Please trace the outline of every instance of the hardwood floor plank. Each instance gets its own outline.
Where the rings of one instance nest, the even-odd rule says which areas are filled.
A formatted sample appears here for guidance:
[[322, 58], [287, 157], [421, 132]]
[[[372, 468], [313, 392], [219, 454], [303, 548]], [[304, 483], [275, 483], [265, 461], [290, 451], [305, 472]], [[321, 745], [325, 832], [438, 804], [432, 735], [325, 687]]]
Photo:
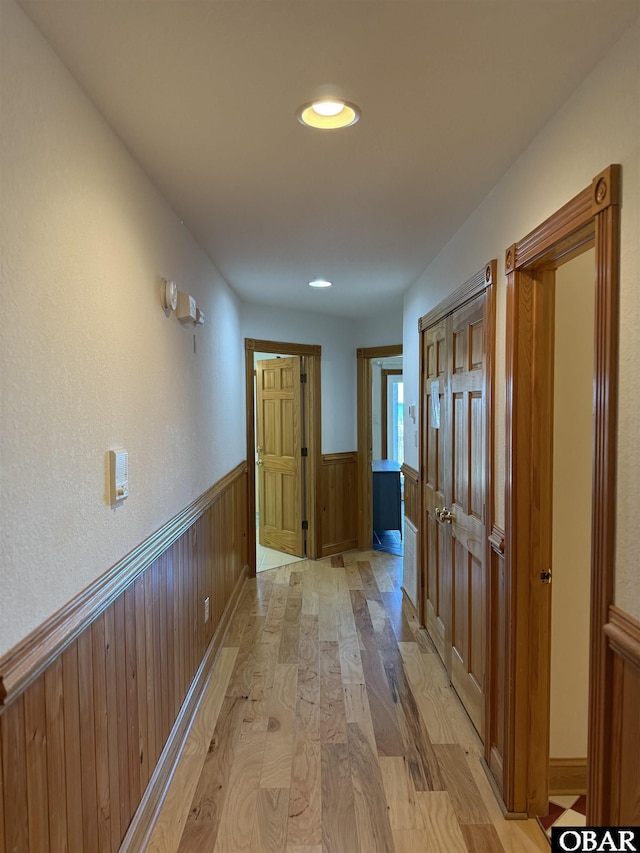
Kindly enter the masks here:
[[289, 788], [278, 789], [260, 788], [258, 792], [256, 819], [254, 823], [253, 849], [262, 853], [285, 853], [286, 847], [288, 816]]
[[320, 642], [320, 738], [322, 743], [347, 743], [347, 727], [344, 698], [341, 674], [338, 642]]
[[433, 748], [439, 762], [445, 789], [449, 792], [458, 819], [461, 824], [485, 824], [490, 823], [490, 819], [480, 794], [473, 778], [469, 772], [469, 768], [462, 747], [456, 744], [436, 744]]
[[342, 581], [345, 585], [343, 589], [339, 590], [336, 600], [337, 631], [343, 684], [352, 683], [364, 683], [364, 675], [360, 655], [360, 644], [349, 592], [346, 588], [346, 583], [343, 576]]
[[425, 849], [429, 853], [469, 853], [456, 816], [448, 791], [430, 791], [428, 792], [417, 792], [416, 796], [421, 812], [425, 828], [424, 832], [427, 845]]
[[282, 635], [280, 639], [280, 650], [278, 654], [278, 663], [282, 664], [298, 662], [298, 645], [300, 641], [300, 619], [302, 612], [302, 598], [294, 587], [287, 597], [287, 603], [284, 613], [284, 622], [282, 628]]
[[403, 757], [378, 757], [389, 811], [389, 818], [392, 829], [397, 830], [404, 830], [423, 829], [423, 823], [420, 809], [416, 800], [416, 794], [406, 761]]
[[394, 588], [392, 583], [389, 590], [389, 585], [386, 581], [381, 585], [379, 580], [378, 582], [382, 596], [382, 600], [385, 610], [389, 617], [395, 634], [398, 641], [414, 641], [414, 633], [406, 617], [405, 609], [403, 605], [403, 598], [401, 590]]
[[372, 626], [375, 633], [379, 633], [384, 631], [388, 617], [385, 609], [381, 603], [373, 599], [367, 598], [367, 604], [369, 611]]
[[349, 590], [363, 590], [363, 584], [359, 569], [358, 564], [349, 564], [345, 566], [345, 571], [347, 582], [347, 586]]
[[461, 830], [470, 853], [505, 853], [504, 848], [494, 827], [486, 824], [481, 824], [477, 825], [461, 825]]
[[392, 832], [396, 853], [425, 853], [430, 849], [427, 845], [424, 829], [400, 830], [394, 829]]
[[358, 723], [348, 723], [348, 740], [354, 796], [354, 808], [361, 851], [369, 853], [389, 853], [394, 850], [393, 838], [388, 813], [385, 793], [378, 761], [365, 732]]
[[235, 696], [227, 696], [223, 703], [217, 723], [194, 795], [179, 849], [185, 851], [213, 849], [216, 841], [233, 762], [246, 700]]
[[237, 658], [238, 652], [238, 647], [226, 647], [221, 650], [214, 670], [205, 689], [200, 709], [189, 734], [185, 748], [185, 754], [205, 756], [208, 751]]
[[331, 557], [331, 567], [344, 567], [345, 566], [343, 555], [336, 555]]
[[318, 628], [318, 617], [310, 615], [305, 615], [301, 617], [300, 625], [295, 726], [297, 739], [304, 738], [316, 742], [320, 741], [320, 674]]
[[[189, 814], [189, 807], [192, 802], [204, 762], [204, 756], [197, 754], [184, 754], [181, 759], [174, 775], [161, 811], [153, 828], [147, 849], [148, 853], [174, 853], [180, 846], [181, 837]], [[180, 849], [189, 853], [198, 853], [197, 849], [189, 847], [186, 843]]]
[[269, 705], [269, 719], [260, 786], [266, 788], [289, 788], [293, 755], [294, 725], [297, 678], [297, 664], [276, 664], [275, 678]]
[[273, 684], [278, 657], [279, 644], [272, 642], [261, 642], [257, 644], [253, 663], [252, 682], [243, 724], [243, 731], [267, 731], [269, 720], [269, 701]]
[[482, 755], [482, 745], [466, 714], [461, 708], [459, 701], [438, 656], [422, 655], [416, 643], [399, 643], [407, 677], [432, 743], [461, 743], [478, 755]]
[[478, 757], [474, 755], [466, 755], [466, 760], [472, 777], [476, 784], [493, 825], [497, 831], [505, 853], [549, 853], [549, 845], [546, 837], [535, 820], [504, 820], [500, 807]]
[[319, 742], [306, 740], [301, 731], [295, 742], [292, 762], [288, 818], [287, 844], [320, 844], [322, 840], [321, 827], [321, 748]]
[[405, 744], [398, 724], [397, 705], [394, 701], [380, 656], [377, 650], [373, 651], [368, 650], [361, 652], [362, 665], [365, 678], [368, 699], [378, 755], [383, 756], [403, 756], [405, 752]]
[[322, 811], [321, 828], [323, 853], [343, 853], [360, 850], [356, 823], [353, 786], [348, 744], [344, 743], [323, 743], [321, 747], [321, 785]]
[[384, 655], [384, 666], [396, 710], [399, 726], [404, 742], [404, 752], [415, 787], [417, 791], [444, 790], [438, 762], [425, 725], [420, 714], [414, 697], [407, 680], [400, 655], [397, 653]]
[[258, 790], [267, 733], [258, 732], [242, 733], [237, 745], [228, 784], [228, 791], [222, 812], [214, 853], [251, 853], [254, 825], [258, 800]]

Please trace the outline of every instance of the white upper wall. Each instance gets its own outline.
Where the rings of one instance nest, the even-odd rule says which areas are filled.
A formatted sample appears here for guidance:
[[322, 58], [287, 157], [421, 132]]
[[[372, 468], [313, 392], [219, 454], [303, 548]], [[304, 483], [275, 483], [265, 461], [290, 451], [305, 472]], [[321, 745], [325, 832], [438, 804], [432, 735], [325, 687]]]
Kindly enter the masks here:
[[[0, 348], [1, 400], [0, 561], [2, 576], [0, 603], [0, 655], [7, 650], [245, 458], [244, 388], [243, 353], [238, 300], [25, 15], [11, 2], [2, 0], [1, 68], [2, 132], [0, 155], [2, 198], [0, 209], [2, 314]], [[194, 355], [193, 331], [161, 311], [160, 276], [173, 278], [197, 299], [207, 323], [196, 331], [197, 351]], [[120, 445], [129, 451], [130, 495], [117, 510], [107, 504], [107, 451]]]
[[349, 319], [245, 303], [242, 312], [243, 337], [272, 341], [321, 346], [321, 389], [322, 453], [352, 452], [356, 447], [355, 401], [356, 397], [356, 350], [353, 338], [353, 321]]
[[322, 453], [350, 452], [357, 449], [356, 394], [357, 390], [356, 353], [358, 348], [399, 343], [402, 337], [402, 322], [401, 305], [396, 306], [384, 316], [359, 320], [244, 303], [242, 310], [243, 337], [282, 342], [321, 346], [321, 383]]
[[[553, 118], [404, 297], [404, 355], [405, 397], [408, 403], [418, 399], [419, 364], [417, 320], [493, 258], [498, 258], [495, 431], [497, 524], [504, 525], [505, 355], [505, 299], [504, 252], [509, 245], [520, 239], [589, 184], [594, 176], [611, 163], [623, 164], [623, 195], [621, 245], [620, 394], [619, 417], [616, 580], [615, 603], [640, 619], [640, 541], [637, 535], [637, 507], [640, 502], [640, 407], [637, 390], [640, 386], [640, 214], [640, 30], [637, 22], [589, 75], [557, 115]], [[418, 452], [412, 439], [418, 426], [405, 419], [405, 448], [407, 464], [418, 468]], [[508, 132], [509, 115], [507, 109], [496, 132]]]

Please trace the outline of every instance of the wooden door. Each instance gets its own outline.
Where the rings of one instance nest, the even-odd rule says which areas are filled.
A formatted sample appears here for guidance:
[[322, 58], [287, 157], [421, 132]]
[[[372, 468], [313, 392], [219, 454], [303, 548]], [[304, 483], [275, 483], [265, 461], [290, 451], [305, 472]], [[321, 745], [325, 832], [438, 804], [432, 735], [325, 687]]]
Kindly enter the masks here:
[[436, 514], [445, 504], [445, 443], [443, 439], [446, 429], [445, 423], [447, 415], [445, 401], [448, 378], [448, 365], [446, 331], [446, 321], [442, 321], [423, 332], [422, 413], [424, 461], [423, 494], [424, 520], [426, 527], [426, 574], [424, 586], [424, 618], [425, 624], [443, 660], [445, 659], [445, 634], [449, 631], [450, 585], [447, 577], [442, 575], [448, 563], [446, 551], [448, 545], [445, 528], [437, 522]]
[[258, 361], [256, 367], [256, 388], [259, 512], [259, 544], [296, 556], [304, 556], [302, 461], [302, 428], [301, 361], [299, 355]]
[[484, 294], [455, 312], [448, 320], [450, 328], [450, 427], [447, 431], [450, 452], [446, 455], [451, 461], [447, 506], [453, 516], [440, 522], [450, 530], [449, 569], [451, 581], [451, 680], [476, 728], [483, 735], [484, 729], [485, 630], [486, 586], [484, 532], [485, 493], [485, 326], [484, 317], [485, 299]]
[[483, 738], [484, 720], [486, 573], [485, 549], [486, 417], [485, 297], [484, 293], [423, 332], [423, 510], [426, 533], [424, 603], [425, 624], [442, 658], [450, 678], [477, 730]]

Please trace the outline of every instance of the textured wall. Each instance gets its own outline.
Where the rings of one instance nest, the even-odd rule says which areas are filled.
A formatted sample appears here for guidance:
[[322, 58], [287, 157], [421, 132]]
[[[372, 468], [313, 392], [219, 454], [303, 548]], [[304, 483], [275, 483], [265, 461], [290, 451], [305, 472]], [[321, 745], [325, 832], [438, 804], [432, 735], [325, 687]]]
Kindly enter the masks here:
[[[505, 319], [504, 253], [507, 246], [520, 239], [585, 187], [597, 173], [611, 163], [622, 163], [623, 173], [622, 245], [621, 254], [620, 395], [619, 419], [616, 582], [616, 604], [640, 619], [640, 540], [637, 535], [637, 507], [640, 502], [640, 421], [637, 389], [640, 385], [640, 50], [640, 30], [637, 22], [589, 75], [565, 105], [544, 128], [405, 296], [404, 309], [405, 398], [408, 404], [418, 399], [418, 375], [419, 365], [417, 320], [474, 274], [489, 258], [498, 258], [495, 429], [496, 469], [496, 524], [504, 526], [504, 447], [505, 425], [504, 389]], [[418, 452], [411, 439], [415, 429], [410, 419], [405, 425], [406, 462], [416, 468]], [[508, 132], [508, 112], [503, 118]]]
[[[2, 197], [0, 208], [2, 310], [0, 317], [1, 432], [0, 553], [2, 592], [0, 599], [0, 653], [5, 651], [245, 458], [243, 379], [243, 351], [236, 299], [172, 210], [154, 188], [30, 22], [13, 3], [2, 1], [2, 133], [0, 154]], [[182, 327], [174, 316], [166, 318], [160, 306], [160, 276], [172, 277], [196, 297], [208, 321], [196, 333], [198, 353], [194, 354], [193, 329]], [[107, 450], [119, 445], [129, 450], [130, 496], [117, 510], [107, 504]]]
[[243, 304], [243, 337], [310, 345], [322, 346], [321, 367], [321, 381], [322, 453], [349, 452], [357, 448], [355, 409], [356, 387], [356, 344], [354, 340], [352, 320], [330, 316], [249, 304]]

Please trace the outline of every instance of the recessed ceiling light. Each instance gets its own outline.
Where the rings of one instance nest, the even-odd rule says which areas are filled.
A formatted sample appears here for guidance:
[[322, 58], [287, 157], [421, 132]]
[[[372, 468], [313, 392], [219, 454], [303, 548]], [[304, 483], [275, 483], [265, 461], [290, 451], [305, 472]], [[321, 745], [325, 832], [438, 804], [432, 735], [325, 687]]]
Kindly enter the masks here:
[[297, 118], [302, 124], [319, 129], [337, 129], [355, 124], [360, 119], [360, 109], [355, 105], [347, 102], [330, 99], [323, 99], [302, 105], [297, 112]]
[[332, 282], [326, 280], [320, 279], [315, 279], [317, 280], [310, 281], [309, 284], [310, 287], [321, 288], [327, 288], [332, 286]]

